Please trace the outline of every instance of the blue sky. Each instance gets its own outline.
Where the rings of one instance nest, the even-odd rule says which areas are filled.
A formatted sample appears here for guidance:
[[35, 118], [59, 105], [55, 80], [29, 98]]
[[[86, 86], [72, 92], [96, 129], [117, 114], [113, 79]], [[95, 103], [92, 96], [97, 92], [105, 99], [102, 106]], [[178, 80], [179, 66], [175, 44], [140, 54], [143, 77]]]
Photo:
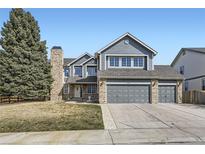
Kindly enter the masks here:
[[[76, 57], [85, 52], [94, 53], [118, 37], [126, 32], [130, 32], [131, 33], [157, 51], [159, 52], [155, 58], [155, 64], [170, 64], [178, 52], [182, 47], [205, 47], [205, 9], [25, 9], [31, 12], [34, 17], [38, 20], [41, 31], [42, 40], [47, 40], [48, 52], [50, 56], [50, 50], [52, 46], [60, 46], [63, 48], [65, 57]], [[2, 27], [3, 23], [8, 20], [10, 9], [0, 9], [0, 27]]]

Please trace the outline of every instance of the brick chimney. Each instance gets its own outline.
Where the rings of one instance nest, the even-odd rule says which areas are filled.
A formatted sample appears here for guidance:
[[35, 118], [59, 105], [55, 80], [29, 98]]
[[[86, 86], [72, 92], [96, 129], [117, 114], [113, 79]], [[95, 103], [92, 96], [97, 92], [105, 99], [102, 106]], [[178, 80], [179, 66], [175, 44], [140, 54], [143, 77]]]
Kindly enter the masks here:
[[62, 96], [63, 80], [63, 52], [62, 48], [58, 46], [54, 46], [51, 50], [51, 67], [52, 65], [51, 73], [52, 77], [54, 80], [52, 84], [51, 95], [51, 101], [57, 101], [55, 102], [62, 101]]

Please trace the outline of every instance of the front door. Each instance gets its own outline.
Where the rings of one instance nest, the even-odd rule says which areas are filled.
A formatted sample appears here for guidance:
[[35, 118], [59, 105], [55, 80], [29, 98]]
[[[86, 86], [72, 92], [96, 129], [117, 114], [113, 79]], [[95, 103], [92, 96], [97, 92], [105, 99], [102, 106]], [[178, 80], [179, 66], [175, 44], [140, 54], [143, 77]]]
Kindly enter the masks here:
[[80, 98], [81, 96], [81, 89], [80, 85], [75, 85], [75, 93], [74, 91], [75, 97]]

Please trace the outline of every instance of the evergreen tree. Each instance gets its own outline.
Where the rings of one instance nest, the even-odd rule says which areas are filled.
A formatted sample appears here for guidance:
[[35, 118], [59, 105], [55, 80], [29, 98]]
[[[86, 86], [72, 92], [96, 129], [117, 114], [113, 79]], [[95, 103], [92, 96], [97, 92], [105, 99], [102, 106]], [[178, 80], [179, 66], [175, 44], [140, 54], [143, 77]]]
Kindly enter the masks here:
[[46, 42], [40, 40], [40, 29], [38, 23], [30, 13], [25, 11], [22, 9], [12, 9], [10, 13], [9, 19], [4, 25], [2, 29], [1, 34], [0, 44], [3, 49], [0, 53], [0, 95], [5, 96], [19, 96], [27, 98], [36, 98], [48, 96], [51, 86], [52, 81], [51, 72], [51, 67], [47, 60]]

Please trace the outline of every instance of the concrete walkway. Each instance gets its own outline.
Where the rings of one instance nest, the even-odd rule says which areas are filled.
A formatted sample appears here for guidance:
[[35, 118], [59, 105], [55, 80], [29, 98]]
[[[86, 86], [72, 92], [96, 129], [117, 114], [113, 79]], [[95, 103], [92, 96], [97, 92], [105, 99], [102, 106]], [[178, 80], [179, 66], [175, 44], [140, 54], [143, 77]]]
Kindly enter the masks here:
[[180, 144], [205, 144], [205, 106], [188, 105], [166, 104], [159, 104], [155, 105], [147, 104], [101, 104], [105, 127], [105, 130], [92, 130], [70, 131], [31, 132], [23, 133], [0, 133], [0, 144]]

